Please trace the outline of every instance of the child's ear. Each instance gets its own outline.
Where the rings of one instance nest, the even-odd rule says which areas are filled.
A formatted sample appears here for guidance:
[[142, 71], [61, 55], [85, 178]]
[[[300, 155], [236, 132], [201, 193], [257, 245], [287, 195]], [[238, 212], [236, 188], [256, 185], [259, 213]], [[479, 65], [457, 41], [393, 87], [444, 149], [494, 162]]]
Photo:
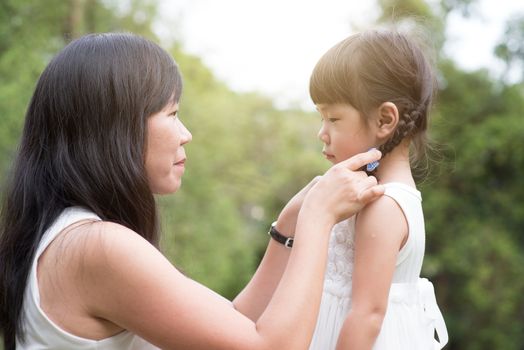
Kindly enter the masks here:
[[384, 102], [379, 106], [378, 111], [378, 126], [377, 137], [381, 139], [385, 139], [391, 137], [397, 126], [399, 121], [399, 113], [397, 108], [395, 104], [391, 102]]

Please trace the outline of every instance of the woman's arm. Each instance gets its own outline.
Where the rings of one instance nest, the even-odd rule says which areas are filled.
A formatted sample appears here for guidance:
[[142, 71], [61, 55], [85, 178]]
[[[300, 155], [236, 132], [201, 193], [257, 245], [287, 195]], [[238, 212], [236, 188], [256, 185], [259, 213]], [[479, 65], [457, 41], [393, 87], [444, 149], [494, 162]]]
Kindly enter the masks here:
[[[288, 248], [270, 238], [266, 251], [262, 260], [251, 280], [239, 295], [233, 301], [234, 307], [242, 313], [254, 321], [258, 319], [269, 303], [286, 267], [291, 250], [292, 249]], [[320, 177], [316, 177], [293, 197], [286, 205], [280, 214], [277, 221], [276, 229], [288, 237], [294, 236], [298, 215], [304, 199], [309, 190], [317, 183]]]
[[333, 224], [355, 213], [362, 205], [383, 192], [383, 188], [373, 186], [377, 181], [361, 172], [352, 172], [347, 169], [356, 169], [378, 157], [371, 152], [331, 168], [306, 196], [297, 220], [294, 245], [291, 251], [287, 265], [280, 281], [264, 311], [255, 322], [234, 309], [231, 304], [206, 288], [182, 275], [166, 258], [147, 242], [133, 232], [118, 225], [107, 223], [92, 224], [102, 226], [97, 229], [101, 234], [90, 236], [83, 245], [85, 251], [80, 259], [83, 263], [79, 275], [79, 292], [84, 293], [85, 307], [93, 317], [107, 320], [140, 336], [163, 349], [253, 349], [304, 349], [308, 346], [314, 327], [320, 301], [329, 234]]
[[397, 256], [401, 245], [408, 232], [407, 224], [402, 211], [393, 199], [384, 196], [363, 209], [357, 216], [355, 232], [355, 257], [352, 281], [352, 304], [351, 309], [343, 325], [338, 339], [337, 350], [362, 350], [371, 349], [380, 331], [387, 307], [389, 291], [396, 263]]

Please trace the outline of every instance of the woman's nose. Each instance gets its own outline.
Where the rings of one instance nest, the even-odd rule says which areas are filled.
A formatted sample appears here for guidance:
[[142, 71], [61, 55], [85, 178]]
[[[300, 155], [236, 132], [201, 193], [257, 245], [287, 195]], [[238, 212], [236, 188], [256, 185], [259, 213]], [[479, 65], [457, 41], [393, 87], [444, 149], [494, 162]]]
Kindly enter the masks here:
[[183, 145], [191, 141], [192, 139], [192, 135], [191, 133], [180, 120], [179, 122], [179, 126], [181, 133], [181, 145]]

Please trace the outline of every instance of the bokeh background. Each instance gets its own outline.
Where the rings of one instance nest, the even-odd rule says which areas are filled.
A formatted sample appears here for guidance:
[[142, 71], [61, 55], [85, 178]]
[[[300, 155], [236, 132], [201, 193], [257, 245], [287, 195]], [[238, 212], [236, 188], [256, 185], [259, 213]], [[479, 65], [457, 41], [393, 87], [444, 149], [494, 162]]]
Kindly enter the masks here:
[[[235, 296], [253, 273], [268, 241], [267, 229], [287, 200], [313, 177], [324, 172], [329, 166], [320, 154], [321, 146], [315, 137], [320, 119], [306, 99], [308, 74], [323, 51], [350, 33], [362, 28], [394, 22], [404, 27], [421, 27], [434, 57], [439, 79], [439, 94], [433, 114], [431, 135], [438, 145], [428, 166], [429, 174], [418, 178], [423, 193], [427, 232], [427, 247], [423, 275], [434, 281], [438, 300], [447, 323], [450, 339], [447, 349], [474, 350], [487, 349], [524, 350], [524, 180], [520, 171], [524, 169], [524, 11], [515, 11], [500, 24], [503, 29], [485, 40], [493, 40], [490, 65], [469, 67], [453, 53], [461, 48], [472, 47], [464, 54], [475, 58], [480, 52], [466, 42], [450, 44], [462, 27], [451, 24], [491, 15], [478, 11], [483, 2], [490, 1], [501, 7], [518, 4], [509, 0], [376, 0], [358, 16], [347, 8], [348, 1], [340, 1], [345, 7], [328, 7], [337, 1], [316, 1], [317, 16], [343, 16], [345, 34], [336, 40], [326, 37], [323, 48], [309, 46], [310, 54], [295, 60], [297, 66], [305, 60], [310, 66], [302, 78], [296, 80], [299, 92], [288, 92], [292, 87], [283, 84], [280, 94], [241, 83], [242, 70], [225, 73], [217, 68], [216, 52], [195, 49], [199, 36], [191, 37], [191, 31], [201, 30], [200, 39], [220, 30], [220, 21], [187, 25], [192, 5], [205, 10], [205, 1], [129, 0], [0, 0], [0, 179], [2, 183], [15, 153], [26, 107], [39, 75], [52, 56], [73, 38], [92, 32], [129, 31], [151, 38], [172, 53], [182, 69], [185, 83], [180, 112], [181, 118], [193, 133], [193, 142], [186, 147], [188, 162], [182, 188], [175, 196], [158, 198], [163, 224], [162, 248], [171, 261], [188, 275], [230, 298]], [[274, 56], [282, 58], [264, 65], [244, 62], [250, 70], [262, 70], [264, 79], [276, 81], [282, 67], [293, 71], [294, 63], [286, 61], [287, 53], [309, 44], [296, 30], [286, 46], [275, 46]], [[250, 22], [245, 21], [228, 33], [230, 41], [247, 51], [266, 50], [272, 44], [270, 36], [263, 45], [249, 45]], [[235, 8], [225, 0], [220, 12], [210, 7], [210, 18], [233, 12], [239, 19], [250, 6]], [[296, 27], [292, 24], [303, 15], [299, 0], [287, 19], [289, 27], [280, 29], [282, 36]], [[285, 0], [262, 13], [269, 28], [278, 17]], [[323, 28], [320, 21], [311, 23], [321, 36]], [[232, 25], [223, 15], [223, 26]], [[259, 1], [243, 1], [261, 6]]]

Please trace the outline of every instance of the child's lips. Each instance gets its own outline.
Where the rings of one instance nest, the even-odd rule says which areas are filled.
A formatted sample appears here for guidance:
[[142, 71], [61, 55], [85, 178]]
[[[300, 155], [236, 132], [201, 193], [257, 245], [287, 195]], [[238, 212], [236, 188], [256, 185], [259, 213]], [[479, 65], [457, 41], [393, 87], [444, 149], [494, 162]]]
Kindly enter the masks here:
[[324, 151], [322, 151], [322, 153], [325, 157], [325, 158], [329, 160], [333, 160], [335, 158], [334, 155], [331, 154]]

